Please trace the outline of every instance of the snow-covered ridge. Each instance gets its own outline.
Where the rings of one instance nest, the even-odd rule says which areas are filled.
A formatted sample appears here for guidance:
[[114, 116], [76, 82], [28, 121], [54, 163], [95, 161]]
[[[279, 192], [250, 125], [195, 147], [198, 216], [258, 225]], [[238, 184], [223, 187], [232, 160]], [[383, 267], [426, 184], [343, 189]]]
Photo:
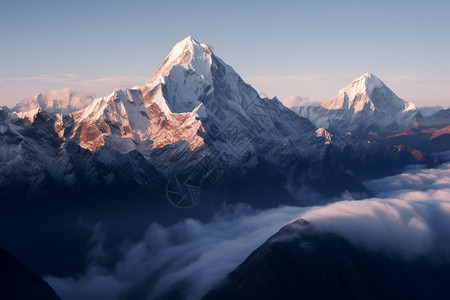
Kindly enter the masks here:
[[41, 110], [42, 109], [38, 107], [38, 108], [33, 109], [28, 111], [18, 112], [13, 112], [18, 118], [23, 119], [27, 119], [32, 123], [34, 122], [34, 118]]

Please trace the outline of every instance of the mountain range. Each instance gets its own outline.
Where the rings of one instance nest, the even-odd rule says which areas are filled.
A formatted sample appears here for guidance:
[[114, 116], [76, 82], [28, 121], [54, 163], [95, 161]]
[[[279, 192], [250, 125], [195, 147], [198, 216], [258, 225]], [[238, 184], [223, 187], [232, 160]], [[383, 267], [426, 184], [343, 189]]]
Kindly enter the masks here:
[[[420, 115], [414, 105], [399, 98], [379, 79], [371, 74], [365, 74], [354, 81], [329, 102], [319, 107], [286, 108], [276, 97], [271, 99], [261, 95], [238, 75], [233, 68], [216, 56], [209, 46], [188, 37], [175, 45], [153, 76], [140, 87], [117, 90], [106, 96], [95, 99], [66, 90], [58, 94], [44, 93], [10, 108], [0, 108], [0, 220], [2, 245], [13, 253], [22, 253], [21, 259], [35, 270], [57, 274], [83, 267], [84, 256], [80, 254], [89, 241], [89, 225], [101, 221], [109, 225], [116, 240], [128, 237], [120, 223], [143, 231], [150, 222], [171, 223], [186, 217], [207, 219], [219, 209], [230, 204], [246, 203], [256, 208], [263, 208], [289, 204], [309, 206], [349, 191], [357, 198], [371, 193], [361, 182], [366, 179], [397, 173], [410, 164], [436, 165], [440, 161], [429, 147], [423, 152], [410, 143], [397, 144], [392, 137], [415, 127], [417, 123], [447, 125], [444, 110], [426, 118]], [[36, 241], [36, 232], [47, 233], [39, 241], [39, 247], [31, 251], [29, 246]], [[51, 266], [39, 259], [45, 253], [54, 257], [55, 263]], [[55, 239], [60, 239], [59, 249], [51, 248]], [[62, 239], [61, 227], [71, 238]], [[445, 140], [449, 136], [446, 130], [440, 134]]]
[[[370, 145], [364, 140], [351, 141], [346, 137], [337, 137], [350, 132], [357, 137], [362, 132], [385, 132], [412, 127], [417, 118], [417, 111], [414, 105], [399, 98], [380, 80], [373, 75], [366, 74], [356, 79], [329, 102], [319, 107], [302, 107], [294, 109], [298, 114], [287, 108], [276, 98], [263, 98], [232, 69], [213, 53], [208, 46], [188, 37], [176, 45], [153, 76], [142, 86], [131, 89], [118, 90], [108, 95], [94, 100], [62, 90], [63, 100], [57, 101], [49, 93], [37, 95], [32, 101], [25, 101], [11, 109], [3, 108], [0, 112], [2, 146], [0, 183], [3, 195], [21, 193], [33, 189], [39, 193], [54, 187], [81, 190], [121, 184], [151, 188], [158, 185], [157, 177], [164, 181], [182, 173], [196, 174], [201, 185], [208, 181], [237, 179], [259, 168], [263, 168], [268, 177], [279, 177], [285, 187], [289, 182], [328, 195], [346, 191], [364, 191], [354, 170], [345, 162], [349, 147], [358, 151], [383, 156], [390, 163], [383, 167], [387, 172], [394, 165], [399, 166], [423, 161], [408, 148], [389, 148]], [[138, 160], [144, 161], [133, 168], [126, 168], [127, 178], [122, 178], [124, 164], [135, 165]], [[352, 152], [351, 161], [357, 161], [360, 154]], [[432, 162], [433, 158], [427, 157], [426, 162]]]
[[291, 108], [300, 115], [310, 119], [316, 126], [326, 128], [331, 134], [342, 137], [347, 134], [386, 146], [407, 145], [424, 152], [441, 152], [450, 149], [449, 131], [450, 119], [450, 110], [439, 108], [419, 109], [412, 103], [401, 99], [378, 78], [374, 74], [367, 73], [355, 79], [346, 87], [338, 92], [338, 94], [329, 101], [319, 106], [301, 106]]

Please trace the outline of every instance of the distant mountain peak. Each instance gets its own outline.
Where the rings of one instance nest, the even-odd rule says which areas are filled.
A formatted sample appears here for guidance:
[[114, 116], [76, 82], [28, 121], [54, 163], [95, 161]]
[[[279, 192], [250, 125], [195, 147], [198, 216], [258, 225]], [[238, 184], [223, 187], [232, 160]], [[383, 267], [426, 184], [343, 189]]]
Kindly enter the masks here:
[[406, 128], [414, 124], [417, 111], [415, 105], [400, 98], [376, 76], [370, 73], [366, 73], [354, 79], [349, 85], [339, 91], [336, 96], [319, 107], [299, 107], [296, 112], [301, 116], [308, 118], [318, 127], [322, 127], [336, 134], [344, 134], [348, 132], [365, 134], [370, 131], [384, 130], [394, 130]]
[[409, 110], [415, 110], [415, 105], [401, 99], [377, 77], [371, 73], [365, 73], [359, 77], [355, 78], [348, 86], [340, 90], [337, 95], [328, 102], [322, 105], [322, 107], [331, 110], [345, 109], [352, 110], [356, 113], [363, 110], [378, 110], [392, 113]]

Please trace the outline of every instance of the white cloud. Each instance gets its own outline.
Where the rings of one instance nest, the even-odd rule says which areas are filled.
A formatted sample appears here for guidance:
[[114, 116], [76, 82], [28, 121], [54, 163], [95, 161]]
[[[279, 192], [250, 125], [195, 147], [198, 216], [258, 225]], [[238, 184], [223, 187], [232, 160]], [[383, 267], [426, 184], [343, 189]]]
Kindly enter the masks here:
[[410, 168], [405, 173], [367, 182], [368, 187], [377, 193], [377, 197], [363, 200], [343, 200], [328, 205], [304, 208], [298, 207], [283, 207], [255, 212], [245, 209], [235, 208], [235, 212], [216, 217], [209, 224], [190, 219], [169, 227], [153, 224], [140, 242], [123, 247], [121, 258], [109, 272], [95, 261], [85, 274], [78, 279], [47, 277], [46, 279], [63, 299], [99, 299], [99, 290], [109, 286], [107, 298], [129, 297], [133, 291], [140, 290], [140, 298], [153, 298], [175, 289], [185, 283], [187, 299], [198, 299], [236, 267], [254, 250], [286, 223], [300, 217], [304, 218], [320, 230], [335, 232], [359, 246], [388, 253], [408, 259], [421, 255], [432, 255], [439, 252], [441, 258], [450, 259], [450, 163], [435, 169]]
[[[371, 199], [371, 200], [340, 202], [311, 210], [301, 217], [317, 225], [319, 229], [329, 232], [334, 232], [358, 245], [377, 251], [382, 251], [409, 259], [421, 255], [429, 253], [433, 246], [435, 237], [430, 224], [433, 220], [427, 218], [427, 215], [434, 216], [442, 209], [434, 203], [423, 207], [423, 203], [393, 199]], [[450, 226], [450, 220], [442, 226]]]
[[30, 111], [39, 107], [46, 110], [50, 112], [59, 113], [69, 113], [83, 108], [90, 104], [94, 100], [95, 95], [91, 93], [82, 93], [74, 91], [68, 88], [53, 90], [47, 91], [39, 97], [33, 97], [27, 98], [23, 100], [12, 108], [13, 111], [21, 112], [25, 112]]
[[[421, 255], [430, 255], [442, 249], [447, 249], [450, 245], [450, 187], [450, 164], [446, 164], [434, 169], [422, 169], [418, 167], [412, 167], [405, 173], [367, 182], [366, 185], [373, 191], [377, 193], [377, 198], [366, 199], [361, 201], [340, 201], [326, 206], [313, 208], [304, 214], [303, 217], [323, 230], [336, 233], [348, 239], [354, 243], [374, 250], [383, 251], [409, 259]], [[439, 253], [445, 255], [450, 259], [450, 253]]]
[[281, 101], [286, 107], [305, 106], [317, 106], [321, 104], [320, 102], [315, 101], [311, 101], [308, 97], [304, 97], [296, 95], [291, 95], [281, 100]]
[[142, 85], [147, 80], [147, 76], [98, 76], [98, 77], [79, 74], [57, 74], [53, 75], [41, 75], [26, 77], [8, 77], [0, 79], [0, 105], [4, 105], [13, 106], [22, 100], [32, 97], [39, 93], [50, 90], [70, 89], [82, 93], [103, 96], [110, 93], [115, 89], [129, 88]]

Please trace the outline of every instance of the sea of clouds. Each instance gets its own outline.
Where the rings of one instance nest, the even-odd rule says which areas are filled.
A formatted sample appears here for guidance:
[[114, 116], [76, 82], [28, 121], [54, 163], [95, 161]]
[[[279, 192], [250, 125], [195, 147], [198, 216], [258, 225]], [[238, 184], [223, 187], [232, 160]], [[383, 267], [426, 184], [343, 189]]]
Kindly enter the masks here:
[[212, 222], [204, 223], [189, 218], [168, 228], [152, 223], [140, 242], [124, 244], [120, 251], [120, 259], [107, 268], [101, 263], [104, 252], [101, 233], [95, 232], [91, 254], [92, 261], [90, 266], [82, 276], [63, 278], [49, 276], [45, 278], [62, 299], [154, 299], [163, 296], [172, 291], [182, 290], [187, 299], [199, 299], [209, 290], [219, 283], [253, 251], [284, 225], [298, 218], [306, 219], [320, 230], [337, 233], [356, 245], [377, 251], [383, 251], [407, 260], [424, 255], [435, 255], [443, 260], [450, 261], [450, 164], [445, 164], [433, 169], [424, 169], [418, 166], [409, 168], [401, 174], [364, 183], [377, 196], [362, 200], [355, 200], [349, 195], [345, 195], [338, 201], [328, 205], [308, 207], [282, 207], [260, 211], [253, 211], [244, 205], [232, 208], [213, 218]]

